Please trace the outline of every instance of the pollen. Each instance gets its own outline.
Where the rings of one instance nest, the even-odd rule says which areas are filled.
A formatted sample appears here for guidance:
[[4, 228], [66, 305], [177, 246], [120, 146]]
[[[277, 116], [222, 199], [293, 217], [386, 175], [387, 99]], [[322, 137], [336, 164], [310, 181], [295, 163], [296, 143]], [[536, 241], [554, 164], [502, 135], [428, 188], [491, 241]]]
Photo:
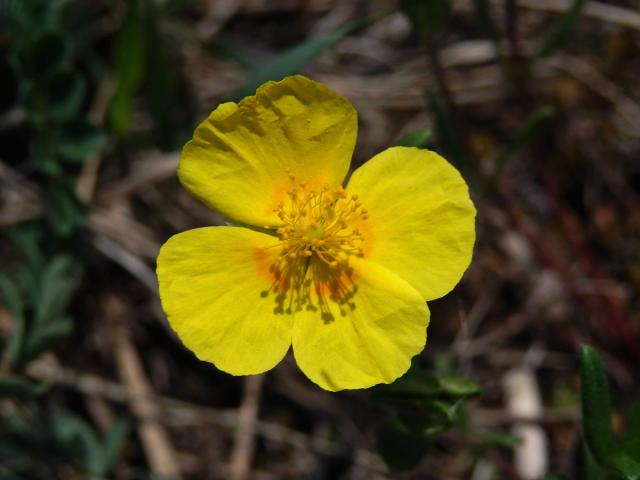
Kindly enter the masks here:
[[367, 213], [356, 195], [349, 196], [342, 187], [323, 186], [319, 188], [313, 188], [306, 183], [297, 181], [295, 177], [290, 175], [292, 187], [288, 190], [286, 199], [273, 210], [284, 224], [276, 230], [282, 246], [281, 256], [289, 260], [317, 258], [332, 268], [345, 267], [352, 256], [363, 257], [363, 236], [356, 226], [362, 220], [367, 220]]

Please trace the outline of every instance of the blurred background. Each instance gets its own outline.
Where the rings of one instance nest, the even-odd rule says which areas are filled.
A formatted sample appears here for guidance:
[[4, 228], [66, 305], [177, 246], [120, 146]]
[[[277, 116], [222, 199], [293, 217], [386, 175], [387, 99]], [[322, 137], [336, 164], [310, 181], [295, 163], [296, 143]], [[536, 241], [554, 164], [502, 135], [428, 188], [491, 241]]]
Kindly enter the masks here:
[[[614, 434], [636, 431], [636, 439], [625, 444], [631, 457], [640, 458], [640, 340], [640, 17], [638, 0], [406, 0], [398, 3], [390, 0], [0, 0], [0, 478], [5, 479], [513, 479], [619, 479], [602, 469], [598, 448], [585, 448], [581, 423], [580, 344], [592, 344], [603, 358], [610, 385]], [[159, 246], [171, 235], [194, 227], [220, 224], [225, 220], [191, 197], [175, 177], [180, 149], [202, 119], [221, 102], [249, 96], [262, 82], [301, 72], [349, 98], [359, 113], [359, 134], [352, 168], [393, 144], [427, 147], [444, 155], [464, 174], [478, 210], [476, 251], [470, 268], [454, 292], [431, 304], [428, 348], [416, 358], [412, 377], [396, 389], [331, 393], [320, 390], [299, 372], [291, 356], [264, 376], [234, 378], [195, 358], [172, 333], [160, 308], [154, 269]], [[592, 411], [609, 413], [606, 397]]]

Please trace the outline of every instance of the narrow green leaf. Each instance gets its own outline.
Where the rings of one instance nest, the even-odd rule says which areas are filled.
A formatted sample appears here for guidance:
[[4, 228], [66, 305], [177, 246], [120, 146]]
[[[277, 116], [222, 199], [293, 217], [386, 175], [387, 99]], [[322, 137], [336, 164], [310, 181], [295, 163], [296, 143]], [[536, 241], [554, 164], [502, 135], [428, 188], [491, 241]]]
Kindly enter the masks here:
[[490, 6], [488, 0], [473, 0], [474, 11], [475, 19], [481, 32], [487, 37], [495, 41], [499, 40], [499, 32], [494, 19], [490, 11]]
[[26, 75], [38, 78], [44, 77], [49, 73], [60, 69], [66, 67], [71, 57], [71, 47], [63, 32], [61, 32], [56, 29], [39, 31], [29, 40], [18, 47], [16, 53], [20, 70]]
[[562, 45], [573, 31], [579, 19], [586, 1], [584, 0], [574, 0], [568, 10], [561, 15], [551, 27], [549, 31], [534, 53], [534, 57], [541, 58], [548, 57]]
[[107, 475], [112, 469], [117, 461], [125, 441], [129, 433], [129, 424], [126, 420], [121, 418], [115, 421], [107, 433], [103, 445], [99, 459], [94, 466], [95, 472], [101, 475]]
[[78, 198], [73, 188], [64, 181], [61, 181], [53, 185], [46, 193], [46, 216], [49, 223], [56, 234], [61, 237], [68, 237], [85, 225], [86, 217], [86, 207]]
[[493, 433], [482, 434], [475, 440], [474, 444], [482, 448], [495, 448], [512, 449], [522, 442], [521, 438], [513, 434], [501, 432], [495, 432]]
[[142, 84], [146, 70], [145, 41], [145, 27], [140, 0], [132, 0], [126, 3], [126, 10], [123, 22], [116, 39], [114, 64], [116, 75], [116, 87], [109, 112], [110, 125], [118, 135], [125, 135], [128, 131], [133, 118], [134, 110], [133, 102], [135, 93]]
[[603, 364], [598, 352], [592, 346], [584, 345], [581, 350], [582, 405], [583, 425], [586, 442], [596, 461], [604, 465], [608, 463], [615, 449], [613, 432], [611, 422], [611, 407], [608, 383]]
[[611, 407], [607, 377], [601, 358], [595, 349], [585, 345], [581, 349], [583, 427], [587, 444], [594, 458], [599, 464], [608, 468], [630, 480], [640, 479], [640, 460], [634, 458], [629, 452], [622, 450], [619, 444], [614, 438], [611, 422]]
[[412, 366], [407, 373], [391, 384], [383, 384], [375, 386], [371, 390], [374, 399], [384, 401], [389, 400], [393, 401], [398, 400], [418, 401], [426, 399], [432, 399], [442, 394], [442, 389], [440, 384], [435, 377], [416, 367]]
[[12, 315], [12, 328], [11, 335], [8, 340], [4, 353], [5, 356], [13, 367], [19, 369], [22, 364], [23, 353], [25, 341], [26, 329], [26, 325], [24, 315], [24, 303], [21, 295], [13, 280], [6, 275], [0, 273], [0, 297], [5, 303]]
[[253, 95], [259, 86], [270, 80], [278, 80], [298, 72], [318, 55], [336, 43], [348, 34], [371, 22], [369, 21], [360, 21], [347, 24], [328, 34], [307, 40], [281, 53], [268, 63], [254, 71], [247, 80], [235, 93], [233, 97], [234, 101], [238, 101], [247, 96]]
[[468, 397], [478, 395], [481, 391], [480, 387], [475, 382], [463, 377], [452, 375], [445, 375], [438, 378], [442, 391], [453, 397]]
[[146, 48], [147, 73], [144, 90], [153, 119], [155, 138], [156, 145], [164, 150], [174, 150], [181, 147], [182, 125], [191, 124], [188, 92], [175, 66], [175, 60], [171, 56], [170, 43], [166, 41], [160, 29], [157, 7], [154, 2], [149, 2], [147, 6], [146, 23]]
[[57, 71], [48, 78], [44, 91], [47, 113], [49, 117], [61, 122], [67, 121], [77, 116], [85, 98], [86, 84], [85, 78], [69, 69]]
[[427, 142], [432, 134], [431, 130], [426, 128], [419, 128], [415, 130], [407, 133], [406, 133], [395, 142], [394, 145], [401, 146], [423, 148], [425, 147]]
[[625, 427], [621, 442], [622, 450], [627, 453], [630, 457], [640, 459], [640, 402], [636, 402], [630, 407], [625, 416]]
[[426, 93], [428, 103], [434, 114], [436, 131], [439, 139], [441, 141], [450, 161], [459, 168], [465, 167], [467, 157], [464, 150], [463, 143], [455, 131], [450, 117], [444, 106], [433, 90], [427, 88]]
[[450, 4], [449, 0], [400, 0], [400, 8], [408, 18], [412, 24], [414, 31], [419, 35], [424, 38], [430, 35], [430, 34], [443, 28], [450, 14]]
[[59, 153], [65, 159], [71, 162], [82, 162], [102, 148], [106, 140], [105, 133], [99, 128], [84, 120], [80, 120], [66, 127], [57, 139], [56, 146]]
[[426, 410], [423, 418], [415, 424], [420, 424], [423, 435], [427, 437], [433, 437], [446, 430], [452, 427], [455, 420], [460, 405], [460, 401], [451, 402], [439, 400], [432, 400], [425, 403]]
[[512, 140], [509, 142], [496, 161], [498, 168], [506, 165], [513, 156], [534, 142], [541, 133], [551, 126], [551, 121], [557, 112], [554, 107], [545, 105], [532, 112], [525, 120], [515, 134]]
[[73, 329], [73, 323], [69, 317], [61, 317], [55, 319], [49, 323], [35, 327], [30, 332], [27, 339], [25, 347], [25, 357], [28, 359], [33, 359], [51, 347], [56, 343], [70, 334]]
[[58, 413], [51, 421], [52, 432], [55, 439], [65, 451], [69, 457], [91, 474], [97, 474], [94, 470], [96, 466], [94, 462], [99, 459], [102, 447], [98, 438], [94, 430], [81, 418], [69, 413]]
[[0, 377], [0, 397], [6, 397], [29, 398], [41, 395], [48, 389], [47, 385], [33, 383], [23, 378], [12, 376]]
[[404, 471], [412, 469], [419, 463], [426, 453], [427, 445], [423, 437], [411, 431], [404, 422], [396, 419], [388, 422], [380, 426], [378, 430], [377, 441], [377, 447], [383, 458], [389, 467], [397, 471]]
[[35, 303], [35, 324], [45, 324], [50, 319], [55, 318], [64, 313], [78, 284], [78, 278], [75, 270], [73, 261], [69, 256], [63, 255], [58, 255], [51, 260], [42, 272], [39, 295]]

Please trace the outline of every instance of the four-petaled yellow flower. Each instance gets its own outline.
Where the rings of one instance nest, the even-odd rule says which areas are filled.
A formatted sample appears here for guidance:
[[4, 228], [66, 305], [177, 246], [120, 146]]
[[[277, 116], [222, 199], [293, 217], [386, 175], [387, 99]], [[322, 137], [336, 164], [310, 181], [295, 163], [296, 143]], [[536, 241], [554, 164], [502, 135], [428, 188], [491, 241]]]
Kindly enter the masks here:
[[388, 148], [357, 169], [343, 189], [357, 135], [357, 115], [352, 105], [343, 97], [304, 76], [291, 76], [279, 82], [268, 82], [239, 103], [223, 103], [198, 127], [182, 153], [178, 173], [181, 182], [192, 194], [239, 225], [198, 228], [172, 236], [161, 248], [157, 268], [162, 306], [179, 337], [198, 357], [233, 375], [257, 374], [269, 370], [282, 360], [291, 345], [299, 367], [313, 381], [326, 390], [356, 389], [394, 381], [408, 369], [412, 357], [424, 349], [430, 313], [425, 302], [443, 296], [454, 287], [470, 263], [475, 237], [475, 210], [464, 181], [455, 168], [432, 151], [402, 147]]

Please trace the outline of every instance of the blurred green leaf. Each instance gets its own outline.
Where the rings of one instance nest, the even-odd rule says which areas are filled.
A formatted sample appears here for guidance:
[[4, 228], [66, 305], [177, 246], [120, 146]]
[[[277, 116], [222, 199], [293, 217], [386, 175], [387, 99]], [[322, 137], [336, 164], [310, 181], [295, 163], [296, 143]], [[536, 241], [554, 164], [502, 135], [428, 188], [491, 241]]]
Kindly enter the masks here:
[[39, 31], [36, 28], [34, 36], [17, 48], [16, 53], [19, 64], [19, 70], [25, 75], [31, 76], [35, 78], [41, 78], [52, 72], [59, 70], [66, 67], [71, 58], [71, 47], [69, 42], [63, 32], [55, 29], [51, 30]]
[[430, 129], [424, 128], [419, 128], [413, 131], [408, 132], [398, 139], [393, 145], [399, 146], [414, 147], [420, 148], [424, 148], [432, 133]]
[[640, 402], [635, 402], [626, 413], [625, 418], [625, 427], [621, 442], [621, 449], [626, 452], [633, 458], [640, 459]]
[[378, 428], [377, 443], [377, 448], [385, 461], [393, 470], [400, 471], [404, 471], [412, 469], [418, 464], [425, 454], [427, 449], [427, 444], [422, 436], [413, 432], [401, 421], [396, 419], [383, 424]]
[[62, 182], [55, 182], [46, 193], [46, 217], [52, 229], [56, 235], [63, 238], [70, 236], [84, 226], [86, 219], [86, 207], [81, 203], [72, 187]]
[[488, 0], [473, 0], [474, 12], [474, 17], [481, 32], [486, 36], [495, 41], [499, 41], [499, 31], [496, 25], [495, 21], [490, 12], [490, 6]]
[[499, 169], [508, 163], [513, 156], [534, 142], [541, 133], [551, 126], [551, 121], [557, 112], [554, 107], [545, 105], [536, 109], [528, 116], [499, 156], [496, 163]]
[[84, 120], [80, 120], [64, 128], [57, 139], [56, 146], [59, 153], [66, 159], [73, 162], [82, 162], [102, 148], [106, 140], [106, 135], [101, 129], [91, 124]]
[[438, 137], [444, 148], [448, 158], [456, 167], [461, 168], [467, 164], [467, 156], [465, 153], [462, 140], [458, 136], [454, 129], [452, 121], [446, 109], [436, 94], [431, 89], [427, 89], [425, 93], [427, 98], [428, 103], [434, 114], [436, 131]]
[[191, 124], [190, 118], [186, 118], [189, 111], [188, 93], [175, 68], [175, 61], [171, 58], [168, 45], [158, 28], [158, 21], [156, 8], [153, 2], [149, 2], [146, 17], [146, 59], [147, 69], [145, 91], [154, 122], [155, 143], [161, 148], [168, 151], [178, 149], [182, 146], [182, 137], [181, 124]]
[[511, 449], [521, 443], [521, 438], [510, 433], [500, 432], [491, 433], [480, 435], [475, 441], [476, 445], [481, 448], [500, 448]]
[[538, 58], [543, 58], [547, 57], [557, 50], [566, 40], [573, 31], [579, 19], [586, 1], [584, 0], [573, 0], [571, 5], [567, 11], [562, 14], [551, 27], [549, 31], [533, 55]]
[[628, 480], [635, 480], [640, 478], [640, 460], [634, 459], [631, 453], [622, 449], [614, 437], [611, 422], [611, 407], [608, 384], [603, 363], [597, 351], [592, 347], [585, 345], [581, 351], [582, 400], [583, 418], [583, 427], [587, 444], [595, 460], [601, 465], [606, 467], [623, 476]]
[[69, 413], [59, 413], [51, 420], [52, 431], [54, 438], [64, 449], [70, 458], [72, 458], [89, 473], [95, 475], [98, 473], [96, 469], [101, 453], [102, 448], [99, 440], [96, 434], [93, 430], [85, 421], [78, 417]]
[[9, 310], [12, 314], [12, 330], [4, 352], [4, 356], [14, 368], [19, 368], [23, 362], [23, 348], [25, 343], [26, 333], [26, 325], [24, 315], [25, 306], [20, 292], [11, 278], [4, 274], [0, 274], [0, 296]]
[[114, 65], [116, 89], [110, 106], [109, 115], [111, 126], [117, 134], [123, 136], [128, 132], [133, 118], [134, 110], [133, 102], [135, 93], [142, 84], [146, 67], [145, 44], [145, 25], [142, 10], [142, 3], [138, 0], [127, 1], [123, 22], [117, 35], [116, 39]]
[[390, 400], [394, 401], [398, 400], [413, 401], [417, 401], [427, 399], [432, 399], [443, 393], [439, 382], [435, 377], [416, 367], [412, 366], [405, 375], [390, 384], [381, 384], [374, 387], [371, 390], [374, 399], [383, 401]]
[[245, 83], [237, 90], [233, 96], [234, 101], [238, 101], [247, 96], [254, 94], [258, 87], [268, 81], [281, 79], [298, 72], [318, 55], [336, 43], [346, 35], [369, 23], [360, 21], [347, 24], [328, 34], [307, 40], [277, 55], [273, 60], [251, 73]]
[[4, 376], [0, 378], [0, 397], [8, 397], [29, 398], [41, 395], [48, 389], [47, 385], [43, 384], [33, 383], [23, 378], [12, 376]]
[[94, 471], [101, 475], [107, 475], [115, 465], [123, 446], [129, 432], [129, 425], [127, 421], [123, 419], [117, 419], [113, 424], [107, 433], [98, 459], [94, 460]]
[[427, 37], [432, 33], [443, 28], [450, 14], [450, 4], [449, 0], [400, 0], [400, 8], [408, 18], [412, 24], [414, 31], [423, 38]]
[[602, 361], [596, 350], [590, 346], [584, 345], [581, 350], [582, 403], [584, 430], [586, 440], [596, 460], [604, 464], [612, 454], [614, 450], [614, 438], [611, 423], [611, 406], [607, 379]]
[[32, 359], [49, 349], [56, 343], [70, 334], [73, 329], [73, 322], [67, 317], [61, 317], [53, 320], [49, 324], [41, 325], [33, 328], [28, 337], [25, 347], [25, 355], [28, 359]]
[[21, 253], [25, 257], [26, 263], [32, 266], [38, 266], [44, 263], [44, 258], [43, 253], [39, 247], [39, 243], [43, 237], [43, 232], [40, 223], [31, 221], [33, 222], [24, 222], [12, 228], [9, 233], [12, 243]]
[[481, 391], [480, 387], [474, 382], [466, 378], [453, 375], [445, 375], [438, 377], [438, 379], [443, 392], [453, 397], [466, 397], [478, 395]]
[[451, 402], [439, 400], [431, 400], [426, 405], [428, 408], [423, 412], [423, 417], [416, 421], [416, 425], [420, 424], [423, 435], [430, 437], [435, 436], [452, 427], [456, 418], [460, 404], [460, 401]]
[[69, 120], [76, 116], [82, 106], [85, 97], [86, 85], [84, 78], [75, 72], [70, 70], [60, 70], [51, 75], [47, 80], [44, 91], [46, 102], [47, 113], [49, 117], [61, 122]]
[[0, 0], [0, 31], [7, 32], [14, 35], [21, 25], [25, 23], [26, 17], [26, 11], [24, 7], [24, 0]]

